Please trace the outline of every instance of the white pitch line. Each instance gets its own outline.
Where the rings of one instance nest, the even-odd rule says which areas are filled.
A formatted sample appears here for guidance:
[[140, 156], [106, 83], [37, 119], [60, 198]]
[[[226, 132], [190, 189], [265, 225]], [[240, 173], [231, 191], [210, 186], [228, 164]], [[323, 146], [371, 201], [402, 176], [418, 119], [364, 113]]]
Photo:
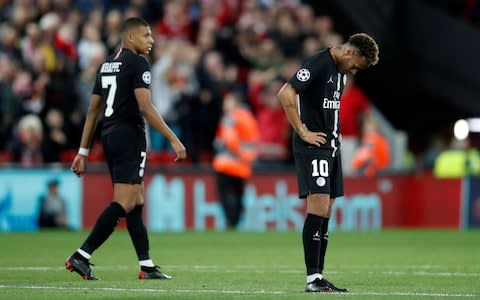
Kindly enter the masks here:
[[391, 293], [384, 292], [386, 293], [378, 292], [360, 292], [358, 293], [347, 293], [346, 295], [350, 294], [357, 295], [383, 296], [402, 296], [409, 297], [413, 296], [422, 297], [466, 297], [470, 298], [471, 297], [476, 297], [480, 295], [467, 293], [465, 294], [460, 294], [438, 293], [430, 293], [408, 292], [389, 292]]
[[[378, 266], [374, 265], [369, 265], [367, 266], [353, 266], [347, 269], [349, 270], [356, 269], [362, 270], [365, 269], [375, 269], [379, 268], [384, 269], [410, 269], [414, 270], [425, 269], [439, 269], [444, 268], [444, 266], [424, 265], [413, 266], [403, 265], [399, 266], [393, 265], [389, 266], [389, 265]], [[225, 266], [215, 265], [161, 265], [165, 268], [182, 269], [203, 269], [207, 270], [214, 269], [223, 269]], [[39, 270], [43, 271], [44, 270], [63, 269], [63, 266], [54, 267], [46, 266], [37, 266], [31, 267], [23, 266], [1, 267], [0, 265], [0, 270]], [[258, 269], [259, 265], [234, 265], [229, 267], [229, 269], [243, 269], [247, 270], [254, 269]], [[277, 270], [290, 270], [296, 268], [293, 266], [279, 266], [274, 268]], [[130, 268], [134, 265], [115, 265], [115, 268]], [[106, 267], [99, 266], [95, 268], [111, 268], [110, 266]], [[338, 269], [338, 266], [332, 266], [331, 269]]]
[[165, 292], [188, 293], [209, 293], [232, 294], [281, 294], [286, 293], [283, 291], [275, 291], [255, 290], [251, 291], [229, 290], [218, 290], [212, 289], [198, 290], [178, 289], [174, 289], [170, 290], [166, 289], [142, 288], [143, 289], [128, 288], [88, 287], [62, 287], [48, 286], [10, 285], [0, 285], [0, 289], [35, 289], [58, 290], [67, 290], [71, 291], [73, 290], [82, 291], [86, 290], [91, 291], [105, 291], [128, 292], [160, 292], [165, 293]]
[[[200, 289], [171, 289], [173, 290], [163, 289], [146, 288], [140, 289], [131, 288], [85, 287], [66, 287], [44, 286], [20, 285], [0, 285], [0, 289], [43, 289], [47, 290], [90, 291], [125, 292], [159, 292], [164, 293], [168, 292], [179, 293], [188, 293], [197, 294], [201, 293], [228, 294], [284, 294], [291, 293], [291, 291], [277, 291], [255, 290], [250, 291], [232, 290]], [[467, 293], [463, 294], [435, 293], [400, 292], [399, 292], [352, 292], [348, 293], [343, 293], [340, 295], [349, 296], [361, 295], [374, 296], [398, 296], [409, 297], [413, 296], [422, 297], [449, 297], [470, 298], [479, 296], [480, 295]]]
[[[259, 267], [251, 268], [244, 266], [232, 266], [227, 268], [213, 265], [206, 265], [202, 266], [198, 265], [191, 266], [177, 265], [166, 265], [162, 268], [172, 270], [189, 270], [190, 272], [213, 273], [239, 273], [244, 272], [267, 273], [271, 271], [276, 271], [280, 273], [299, 274], [304, 274], [303, 270], [292, 268], [284, 268], [280, 267], [259, 269]], [[428, 272], [424, 271], [371, 271], [356, 271], [348, 270], [349, 274], [371, 274], [376, 275], [380, 274], [392, 276], [414, 276], [423, 277], [427, 276], [448, 277], [454, 276], [459, 277], [480, 277], [480, 273], [476, 272], [452, 272], [432, 271]], [[62, 271], [66, 269], [61, 266], [56, 267], [40, 266], [15, 266], [13, 267], [0, 267], [0, 271], [36, 271], [40, 272], [49, 271]], [[128, 270], [136, 269], [138, 267], [123, 265], [118, 265], [114, 266], [96, 266], [95, 270], [103, 271]], [[348, 271], [336, 270], [337, 271], [329, 271], [328, 274], [342, 274]]]

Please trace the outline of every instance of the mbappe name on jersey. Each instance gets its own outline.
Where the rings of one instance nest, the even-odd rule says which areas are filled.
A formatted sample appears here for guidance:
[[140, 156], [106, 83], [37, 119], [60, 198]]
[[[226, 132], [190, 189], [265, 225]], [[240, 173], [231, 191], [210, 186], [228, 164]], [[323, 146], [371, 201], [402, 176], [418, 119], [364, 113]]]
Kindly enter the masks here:
[[104, 64], [103, 62], [100, 72], [103, 73], [113, 73], [120, 72], [120, 67], [122, 64], [122, 62], [105, 62]]

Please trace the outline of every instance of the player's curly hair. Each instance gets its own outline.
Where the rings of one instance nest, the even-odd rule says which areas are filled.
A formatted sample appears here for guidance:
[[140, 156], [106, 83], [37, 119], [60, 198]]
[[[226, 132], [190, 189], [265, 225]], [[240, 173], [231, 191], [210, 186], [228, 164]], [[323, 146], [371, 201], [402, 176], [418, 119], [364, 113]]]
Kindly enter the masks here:
[[365, 33], [357, 33], [350, 36], [347, 43], [354, 47], [358, 50], [360, 55], [366, 57], [369, 65], [376, 65], [379, 60], [378, 54], [379, 56], [379, 48], [376, 42], [372, 37]]

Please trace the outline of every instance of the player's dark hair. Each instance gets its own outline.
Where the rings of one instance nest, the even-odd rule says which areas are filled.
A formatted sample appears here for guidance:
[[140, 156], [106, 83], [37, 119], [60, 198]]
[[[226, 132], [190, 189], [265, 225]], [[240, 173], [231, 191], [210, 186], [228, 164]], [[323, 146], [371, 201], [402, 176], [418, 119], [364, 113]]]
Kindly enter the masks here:
[[378, 54], [379, 56], [379, 50], [378, 46], [376, 42], [372, 37], [365, 33], [357, 33], [350, 36], [347, 43], [354, 47], [358, 50], [360, 55], [366, 57], [367, 61], [368, 61], [369, 65], [376, 65], [379, 59]]
[[123, 23], [121, 29], [121, 33], [124, 33], [129, 31], [134, 28], [142, 26], [149, 26], [149, 23], [142, 18], [138, 17], [133, 17], [126, 19]]

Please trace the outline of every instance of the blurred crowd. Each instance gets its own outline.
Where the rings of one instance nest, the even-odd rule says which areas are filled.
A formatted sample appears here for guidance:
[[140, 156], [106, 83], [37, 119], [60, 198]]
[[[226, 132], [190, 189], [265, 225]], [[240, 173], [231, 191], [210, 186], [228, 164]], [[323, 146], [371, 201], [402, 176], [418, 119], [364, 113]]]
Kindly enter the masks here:
[[[254, 113], [260, 128], [260, 160], [284, 162], [289, 160], [289, 146], [290, 128], [276, 97], [276, 93], [284, 82], [294, 73], [304, 58], [323, 48], [343, 43], [343, 37], [336, 32], [330, 16], [317, 16], [311, 7], [299, 0], [160, 0], [0, 0], [0, 159], [13, 161], [25, 167], [57, 162], [69, 163], [77, 148], [97, 68], [101, 62], [119, 46], [121, 22], [127, 17], [138, 16], [145, 18], [151, 25], [156, 43], [149, 59], [152, 66], [152, 82], [151, 87], [154, 103], [166, 121], [185, 143], [192, 163], [211, 161], [216, 128], [221, 117], [223, 97], [230, 92], [238, 93]], [[164, 159], [171, 149], [159, 133], [149, 129], [148, 135], [153, 159]], [[102, 160], [101, 146], [94, 145], [91, 160]]]

